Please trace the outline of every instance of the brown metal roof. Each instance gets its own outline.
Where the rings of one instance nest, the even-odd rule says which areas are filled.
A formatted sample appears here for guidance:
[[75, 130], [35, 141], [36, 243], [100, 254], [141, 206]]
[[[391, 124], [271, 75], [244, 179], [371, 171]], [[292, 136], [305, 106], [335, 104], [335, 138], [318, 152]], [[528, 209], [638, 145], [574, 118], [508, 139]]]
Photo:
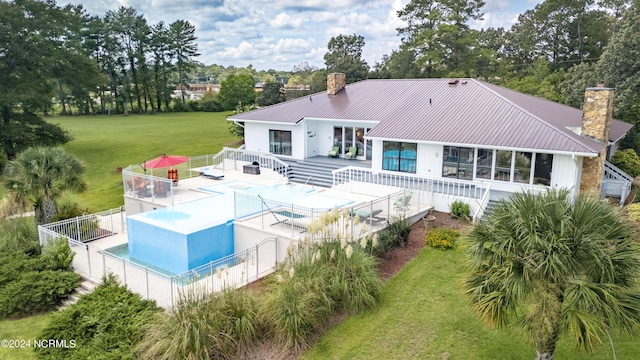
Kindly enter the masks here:
[[[455, 85], [448, 85], [449, 79], [403, 79], [399, 80], [367, 80], [347, 85], [345, 89], [336, 95], [319, 93], [230, 117], [229, 120], [295, 123], [305, 118], [368, 120], [380, 122], [366, 136], [376, 138], [401, 139], [430, 142], [461, 144], [584, 153], [597, 153], [603, 148], [603, 144], [576, 134], [566, 127], [581, 127], [582, 111], [570, 107], [472, 79], [462, 79]], [[610, 133], [611, 140], [618, 140], [631, 128], [630, 124], [614, 120]]]

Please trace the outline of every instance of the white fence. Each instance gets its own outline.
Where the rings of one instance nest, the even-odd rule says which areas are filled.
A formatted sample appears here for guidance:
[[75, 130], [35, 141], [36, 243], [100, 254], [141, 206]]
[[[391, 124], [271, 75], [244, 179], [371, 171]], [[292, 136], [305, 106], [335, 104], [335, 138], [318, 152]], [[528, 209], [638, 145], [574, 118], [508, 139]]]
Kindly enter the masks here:
[[[301, 234], [306, 232], [310, 225], [320, 218], [322, 214], [332, 210], [331, 208], [312, 208], [264, 198], [259, 196], [235, 192], [234, 197], [234, 219], [260, 228], [279, 232], [292, 238], [296, 238]], [[431, 190], [417, 187], [412, 189], [397, 190], [390, 194], [373, 200], [353, 205], [348, 204], [342, 208], [347, 210], [351, 216], [349, 227], [352, 238], [356, 235], [360, 226], [366, 224], [372, 229], [376, 229], [386, 226], [387, 221], [392, 221], [397, 218], [407, 218], [427, 209], [431, 204]]]
[[[243, 286], [272, 272], [278, 262], [278, 239], [274, 237], [266, 239], [252, 247], [198, 267], [182, 274], [174, 275], [165, 274], [148, 266], [144, 266], [110, 253], [95, 244], [79, 241], [72, 237], [78, 234], [67, 230], [73, 227], [69, 224], [82, 223], [82, 219], [74, 222], [64, 221], [38, 226], [40, 242], [43, 246], [58, 238], [65, 238], [74, 252], [73, 267], [76, 272], [98, 283], [107, 274], [114, 274], [122, 284], [146, 299], [155, 300], [158, 305], [165, 308], [172, 308], [186, 292], [202, 291], [208, 293], [222, 290], [226, 288], [235, 288]], [[108, 218], [104, 213], [110, 213], [114, 225], [111, 229], [116, 230], [119, 216], [124, 214], [117, 210], [87, 216], [86, 219]]]
[[224, 147], [220, 152], [212, 157], [212, 165], [224, 170], [242, 170], [242, 166], [246, 164], [252, 164], [257, 163], [262, 168], [270, 169], [279, 174], [288, 177], [288, 171], [289, 165], [283, 161], [272, 155], [267, 153], [253, 152], [247, 151], [243, 149], [239, 149]]
[[77, 217], [56, 222], [38, 226], [40, 244], [44, 245], [52, 240], [51, 233], [56, 238], [62, 236], [74, 241], [81, 242], [85, 242], [94, 240], [120, 233], [126, 232], [126, 221], [123, 207], [122, 207], [93, 214]]
[[482, 216], [483, 212], [489, 201], [490, 184], [464, 180], [428, 177], [426, 176], [388, 171], [375, 171], [366, 168], [349, 166], [344, 168], [333, 170], [333, 188], [358, 193], [367, 194], [376, 193], [382, 187], [393, 187], [409, 189], [419, 189], [430, 193], [429, 198], [436, 211], [449, 212], [450, 203], [457, 200], [469, 203], [474, 218]]

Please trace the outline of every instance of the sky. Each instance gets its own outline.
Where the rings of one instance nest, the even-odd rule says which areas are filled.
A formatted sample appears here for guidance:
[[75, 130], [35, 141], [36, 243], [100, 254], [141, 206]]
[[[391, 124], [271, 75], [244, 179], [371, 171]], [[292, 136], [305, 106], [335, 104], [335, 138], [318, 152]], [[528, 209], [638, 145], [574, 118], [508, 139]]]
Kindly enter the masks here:
[[[85, 9], [92, 15], [103, 16], [109, 10], [114, 10], [122, 6], [135, 8], [151, 24], [163, 21], [170, 23], [176, 20], [185, 20], [195, 25], [199, 55], [196, 60], [207, 65], [216, 64], [225, 66], [246, 67], [250, 65], [259, 70], [273, 69], [291, 71], [294, 66], [305, 62], [318, 68], [325, 68], [323, 57], [327, 50], [327, 44], [332, 37], [342, 34], [347, 35], [357, 34], [364, 37], [363, 59], [372, 67], [381, 60], [383, 55], [388, 55], [399, 47], [401, 40], [396, 29], [404, 25], [397, 15], [397, 11], [403, 8], [410, 0], [183, 0], [85, 0], [84, 2], [74, 1], [59, 1], [58, 5], [82, 3]], [[510, 28], [520, 13], [535, 7], [542, 0], [485, 0], [483, 20], [471, 24], [472, 28], [495, 27]]]

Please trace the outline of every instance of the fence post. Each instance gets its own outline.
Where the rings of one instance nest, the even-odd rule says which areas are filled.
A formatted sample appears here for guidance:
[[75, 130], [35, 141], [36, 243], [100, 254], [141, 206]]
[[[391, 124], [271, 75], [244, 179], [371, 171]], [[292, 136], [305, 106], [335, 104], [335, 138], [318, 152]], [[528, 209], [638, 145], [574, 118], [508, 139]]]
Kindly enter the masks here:
[[102, 253], [103, 267], [103, 276], [106, 276], [106, 264], [105, 253], [103, 249]]
[[213, 292], [215, 288], [214, 281], [214, 273], [213, 269], [214, 269], [213, 265], [213, 261], [211, 261], [210, 264], [210, 269], [211, 285], [211, 289]]
[[109, 213], [111, 225], [111, 232], [114, 233], [115, 233], [115, 231], [113, 219], [113, 209], [110, 209]]
[[255, 254], [256, 258], [256, 279], [259, 275], [259, 244], [256, 244]]
[[126, 262], [124, 261], [126, 261], [123, 257], [122, 261], [123, 265], [123, 277], [125, 287], [127, 285], [126, 270]]
[[249, 267], [248, 260], [249, 252], [247, 251], [245, 251], [245, 255], [244, 259], [245, 263], [245, 274], [247, 283], [247, 285], [249, 281], [249, 277], [248, 268]]
[[171, 306], [173, 307], [175, 306], [174, 301], [174, 292], [173, 281], [173, 277], [174, 276], [170, 277], [170, 286], [171, 292], [170, 290], [171, 302]]
[[146, 295], [147, 299], [151, 299], [149, 297], [149, 288], [148, 271], [148, 267], [145, 266], [145, 272], [146, 290]]
[[81, 238], [80, 232], [79, 217], [77, 217], [75, 218], [77, 235], [75, 239], [75, 240], [80, 241], [82, 241]]
[[87, 255], [88, 267], [89, 271], [89, 275], [90, 279], [92, 277], [91, 270], [91, 262], [89, 249], [89, 245], [85, 244], [86, 251]]

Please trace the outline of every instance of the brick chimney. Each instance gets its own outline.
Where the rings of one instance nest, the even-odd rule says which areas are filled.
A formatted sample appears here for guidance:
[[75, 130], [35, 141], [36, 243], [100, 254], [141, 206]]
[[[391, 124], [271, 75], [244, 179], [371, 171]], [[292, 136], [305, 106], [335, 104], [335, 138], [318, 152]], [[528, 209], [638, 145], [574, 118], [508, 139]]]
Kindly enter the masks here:
[[583, 112], [581, 134], [604, 144], [603, 150], [594, 158], [583, 158], [583, 164], [580, 188], [580, 192], [600, 196], [604, 174], [604, 166], [612, 116], [614, 90], [610, 88], [606, 88], [603, 84], [599, 84], [596, 88], [586, 88]]
[[331, 73], [327, 75], [327, 95], [335, 95], [339, 92], [345, 88], [346, 82], [346, 75], [342, 73]]

